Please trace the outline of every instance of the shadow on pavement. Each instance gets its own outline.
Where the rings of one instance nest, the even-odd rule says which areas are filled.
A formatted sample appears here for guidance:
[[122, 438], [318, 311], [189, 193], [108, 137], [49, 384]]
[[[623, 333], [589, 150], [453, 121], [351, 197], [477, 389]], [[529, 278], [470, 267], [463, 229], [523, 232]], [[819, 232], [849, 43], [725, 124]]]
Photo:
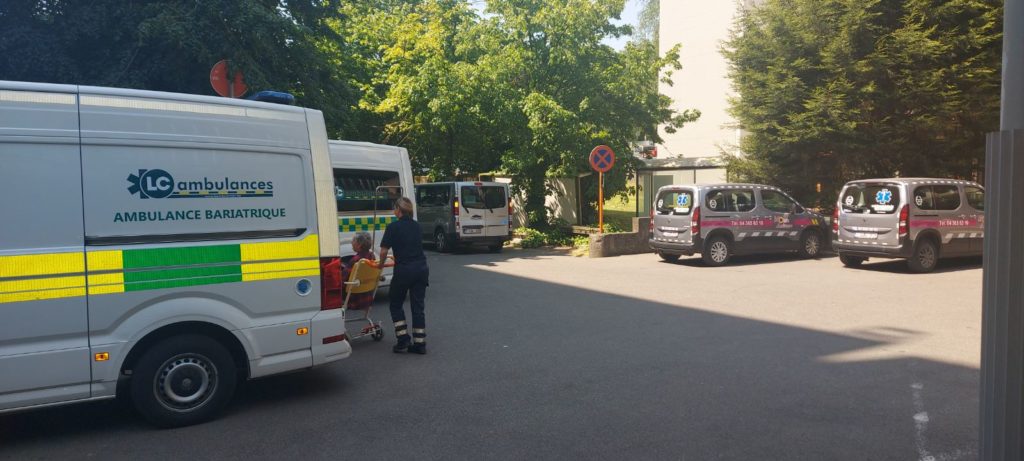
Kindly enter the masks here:
[[[431, 257], [432, 280], [427, 300], [429, 355], [392, 354], [390, 322], [384, 342], [356, 341], [353, 357], [326, 368], [247, 383], [223, 418], [203, 425], [169, 431], [155, 431], [109, 402], [0, 416], [0, 458], [83, 458], [90, 452], [106, 459], [230, 458], [234, 459], [335, 458], [362, 454], [371, 458], [466, 459], [751, 459], [970, 459], [976, 457], [978, 418], [978, 370], [919, 358], [840, 360], [841, 354], [873, 348], [895, 348], [915, 330], [879, 327], [844, 335], [714, 313], [680, 305], [661, 303], [484, 270], [504, 258], [543, 258], [546, 252], [511, 251], [501, 254]], [[378, 302], [378, 313], [386, 319], [386, 306]]]
[[[941, 273], [962, 271], [978, 269], [982, 268], [982, 257], [961, 257], [959, 258], [940, 259], [936, 269], [930, 273]], [[858, 268], [847, 268], [851, 270], [862, 270], [895, 273], [911, 273], [908, 269], [906, 260], [898, 259], [894, 260], [874, 259], [870, 259]], [[915, 275], [927, 276], [927, 274], [912, 274]]]

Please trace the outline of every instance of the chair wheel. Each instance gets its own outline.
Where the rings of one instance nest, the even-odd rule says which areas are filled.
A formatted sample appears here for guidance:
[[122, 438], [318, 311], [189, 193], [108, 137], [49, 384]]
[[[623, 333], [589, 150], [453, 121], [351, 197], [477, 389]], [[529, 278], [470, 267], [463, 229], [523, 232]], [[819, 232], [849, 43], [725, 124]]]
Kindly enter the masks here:
[[380, 341], [383, 339], [384, 335], [383, 331], [379, 326], [375, 328], [375, 329], [371, 336], [374, 341]]

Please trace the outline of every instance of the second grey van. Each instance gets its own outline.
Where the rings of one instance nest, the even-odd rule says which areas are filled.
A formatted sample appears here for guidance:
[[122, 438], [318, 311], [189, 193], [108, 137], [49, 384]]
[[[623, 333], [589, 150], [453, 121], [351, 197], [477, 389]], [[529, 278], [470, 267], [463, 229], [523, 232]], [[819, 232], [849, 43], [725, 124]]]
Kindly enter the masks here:
[[933, 270], [941, 257], [973, 256], [982, 255], [984, 229], [984, 188], [977, 183], [959, 180], [924, 178], [889, 178], [860, 180], [847, 183], [842, 190], [833, 219], [833, 244], [843, 264], [849, 267], [858, 266], [870, 257], [906, 259], [912, 272], [928, 272]]
[[752, 184], [720, 184], [716, 185], [673, 185], [660, 188], [651, 213], [650, 245], [664, 260], [675, 261], [682, 255], [700, 254], [708, 266], [720, 266], [726, 264], [733, 255], [795, 251], [808, 258], [818, 257], [826, 242], [827, 228], [823, 217], [807, 210], [779, 189], [771, 186]]
[[415, 185], [418, 214], [417, 218], [424, 233], [424, 240], [433, 242], [439, 252], [451, 252], [456, 246], [475, 245], [486, 246], [491, 252], [500, 252], [505, 242], [511, 239], [511, 209], [508, 184], [495, 182], [444, 182]]

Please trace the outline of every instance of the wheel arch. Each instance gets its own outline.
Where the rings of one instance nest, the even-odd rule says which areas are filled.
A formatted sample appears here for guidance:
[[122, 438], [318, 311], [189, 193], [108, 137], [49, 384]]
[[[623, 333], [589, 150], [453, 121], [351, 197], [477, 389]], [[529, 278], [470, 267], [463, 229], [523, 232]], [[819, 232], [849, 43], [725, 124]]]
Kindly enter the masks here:
[[920, 232], [915, 239], [914, 244], [915, 249], [920, 242], [928, 240], [932, 241], [935, 245], [938, 253], [937, 257], [941, 257], [943, 242], [941, 235], [936, 229], [925, 229]]
[[222, 326], [213, 323], [201, 321], [183, 321], [162, 326], [150, 332], [134, 343], [121, 365], [120, 369], [121, 375], [129, 375], [131, 370], [136, 366], [139, 359], [146, 351], [164, 339], [185, 334], [196, 334], [209, 337], [224, 346], [230, 353], [241, 376], [249, 377], [249, 365], [248, 354], [240, 339], [234, 334]]

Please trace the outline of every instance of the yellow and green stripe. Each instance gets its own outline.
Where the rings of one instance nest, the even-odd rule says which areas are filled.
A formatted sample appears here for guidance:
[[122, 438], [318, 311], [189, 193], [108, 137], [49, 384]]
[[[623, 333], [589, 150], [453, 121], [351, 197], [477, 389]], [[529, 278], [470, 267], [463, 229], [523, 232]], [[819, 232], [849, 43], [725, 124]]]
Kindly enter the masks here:
[[385, 217], [379, 216], [375, 218], [371, 216], [369, 217], [343, 217], [338, 219], [340, 232], [350, 232], [378, 230], [383, 231], [388, 224], [397, 220], [395, 216]]
[[297, 241], [124, 250], [107, 250], [51, 254], [6, 256], [0, 257], [0, 303], [58, 298], [116, 293], [217, 284], [319, 276], [319, 244], [317, 234]]

